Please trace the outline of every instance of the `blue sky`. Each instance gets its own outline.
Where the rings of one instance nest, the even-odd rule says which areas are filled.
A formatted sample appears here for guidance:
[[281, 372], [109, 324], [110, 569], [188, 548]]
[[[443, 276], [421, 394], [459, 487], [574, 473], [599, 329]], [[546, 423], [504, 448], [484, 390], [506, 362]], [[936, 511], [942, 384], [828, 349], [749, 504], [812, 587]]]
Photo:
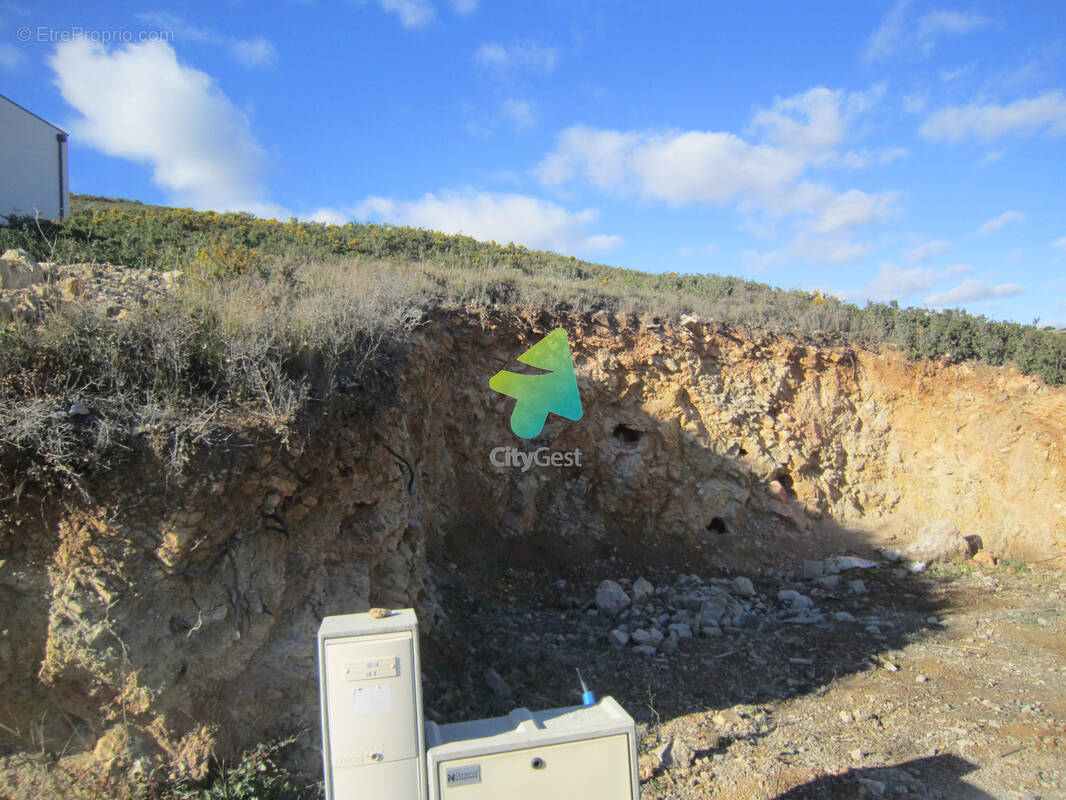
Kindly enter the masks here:
[[367, 0], [254, 3], [231, 0], [176, 5], [118, 2], [87, 10], [84, 2], [51, 2], [46, 9], [0, 0], [0, 92], [71, 133], [71, 190], [196, 208], [243, 209], [284, 219], [384, 221], [515, 242], [636, 269], [740, 275], [786, 288], [820, 289], [856, 302], [896, 299], [905, 305], [961, 307], [989, 317], [1066, 326], [1066, 17], [1061, 1], [671, 3], [582, 0]]

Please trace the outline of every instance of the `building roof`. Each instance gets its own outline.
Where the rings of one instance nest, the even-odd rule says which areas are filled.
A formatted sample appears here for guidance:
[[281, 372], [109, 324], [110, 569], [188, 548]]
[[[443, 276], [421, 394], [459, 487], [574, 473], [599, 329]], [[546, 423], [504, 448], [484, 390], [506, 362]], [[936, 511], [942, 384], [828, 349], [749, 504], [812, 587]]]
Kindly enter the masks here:
[[67, 135], [67, 132], [58, 127], [37, 115], [27, 109], [4, 95], [0, 94], [0, 99], [5, 100], [31, 116], [52, 128], [57, 132]]

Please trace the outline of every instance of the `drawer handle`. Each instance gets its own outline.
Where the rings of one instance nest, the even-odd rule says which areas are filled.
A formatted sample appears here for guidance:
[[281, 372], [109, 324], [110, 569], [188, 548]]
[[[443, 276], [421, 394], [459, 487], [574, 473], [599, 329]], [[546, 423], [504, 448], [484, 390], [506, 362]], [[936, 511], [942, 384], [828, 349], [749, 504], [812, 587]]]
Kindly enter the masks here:
[[544, 769], [547, 765], [545, 760], [540, 757], [534, 757], [531, 762], [531, 768], [539, 770]]

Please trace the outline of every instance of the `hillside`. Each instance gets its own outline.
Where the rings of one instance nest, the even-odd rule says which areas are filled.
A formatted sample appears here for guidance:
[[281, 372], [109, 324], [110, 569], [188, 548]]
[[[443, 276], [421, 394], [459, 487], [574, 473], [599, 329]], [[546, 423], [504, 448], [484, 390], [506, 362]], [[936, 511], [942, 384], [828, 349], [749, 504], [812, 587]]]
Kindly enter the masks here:
[[[1053, 791], [1066, 697], [1019, 678], [1018, 669], [1056, 681], [1062, 645], [1044, 629], [1061, 625], [1061, 574], [1066, 547], [1061, 481], [1066, 468], [1066, 389], [1015, 367], [961, 358], [960, 341], [1060, 374], [1062, 338], [1057, 332], [891, 306], [858, 307], [729, 278], [646, 274], [411, 229], [274, 222], [82, 198], [72, 221], [38, 230], [23, 222], [0, 232], [0, 246], [20, 245], [49, 261], [11, 260], [24, 285], [2, 290], [11, 312], [0, 333], [0, 661], [0, 795], [84, 797], [150, 797], [224, 778], [218, 761], [296, 735], [284, 762], [313, 785], [318, 712], [313, 634], [322, 616], [381, 605], [415, 607], [427, 634], [426, 703], [441, 720], [469, 718], [515, 705], [567, 704], [574, 665], [620, 699], [642, 724], [646, 797], [786, 797], [869, 780], [956, 798], [973, 754], [1022, 756], [978, 773], [991, 795], [1030, 770]], [[537, 439], [517, 441], [507, 426], [511, 402], [488, 390], [489, 378], [558, 326], [568, 331], [584, 414], [578, 423], [552, 416]], [[493, 463], [491, 453], [502, 446], [586, 454], [580, 465], [522, 470]], [[617, 580], [634, 599], [626, 617], [593, 601], [601, 580]], [[930, 538], [952, 546], [953, 564], [908, 548]], [[514, 697], [497, 696], [479, 677], [492, 665], [514, 688]], [[908, 704], [917, 677], [932, 679], [921, 710]], [[635, 600], [639, 576], [653, 580], [654, 594]], [[917, 345], [957, 348], [917, 359]], [[838, 730], [841, 747], [819, 736], [827, 724]], [[761, 785], [743, 766], [756, 762], [766, 771]]]

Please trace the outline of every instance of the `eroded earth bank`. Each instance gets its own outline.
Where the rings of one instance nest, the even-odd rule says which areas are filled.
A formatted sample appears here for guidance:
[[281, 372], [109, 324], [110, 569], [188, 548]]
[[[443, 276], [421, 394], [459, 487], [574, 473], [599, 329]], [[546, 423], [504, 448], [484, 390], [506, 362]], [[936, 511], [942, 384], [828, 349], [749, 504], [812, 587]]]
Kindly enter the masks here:
[[[415, 606], [426, 633], [426, 705], [441, 720], [572, 702], [572, 666], [581, 666], [641, 722], [645, 797], [856, 796], [858, 792], [962, 797], [976, 785], [997, 796], [1049, 797], [1061, 791], [1064, 694], [1061, 566], [1066, 562], [1066, 392], [1007, 368], [908, 361], [900, 355], [742, 330], [691, 317], [672, 322], [629, 316], [530, 316], [517, 313], [432, 316], [386, 369], [390, 401], [370, 414], [355, 390], [349, 408], [274, 434], [253, 419], [233, 420], [227, 440], [197, 452], [178, 479], [150, 451], [84, 482], [89, 495], [7, 498], [0, 533], [0, 716], [5, 792], [16, 797], [73, 796], [73, 787], [161, 764], [178, 773], [202, 777], [214, 757], [230, 757], [257, 742], [304, 731], [291, 757], [311, 775], [318, 769], [315, 632], [322, 616], [383, 606]], [[558, 325], [569, 334], [585, 414], [577, 423], [552, 416], [537, 440], [521, 441], [507, 427], [512, 401], [489, 390], [488, 379]], [[498, 447], [581, 453], [580, 466], [495, 466], [489, 454]], [[955, 565], [921, 567], [935, 556], [908, 549], [923, 533], [954, 548]], [[616, 580], [628, 603], [612, 612], [594, 599], [603, 579]], [[489, 666], [501, 675], [511, 694], [485, 686]], [[638, 602], [638, 577], [652, 587]]]

